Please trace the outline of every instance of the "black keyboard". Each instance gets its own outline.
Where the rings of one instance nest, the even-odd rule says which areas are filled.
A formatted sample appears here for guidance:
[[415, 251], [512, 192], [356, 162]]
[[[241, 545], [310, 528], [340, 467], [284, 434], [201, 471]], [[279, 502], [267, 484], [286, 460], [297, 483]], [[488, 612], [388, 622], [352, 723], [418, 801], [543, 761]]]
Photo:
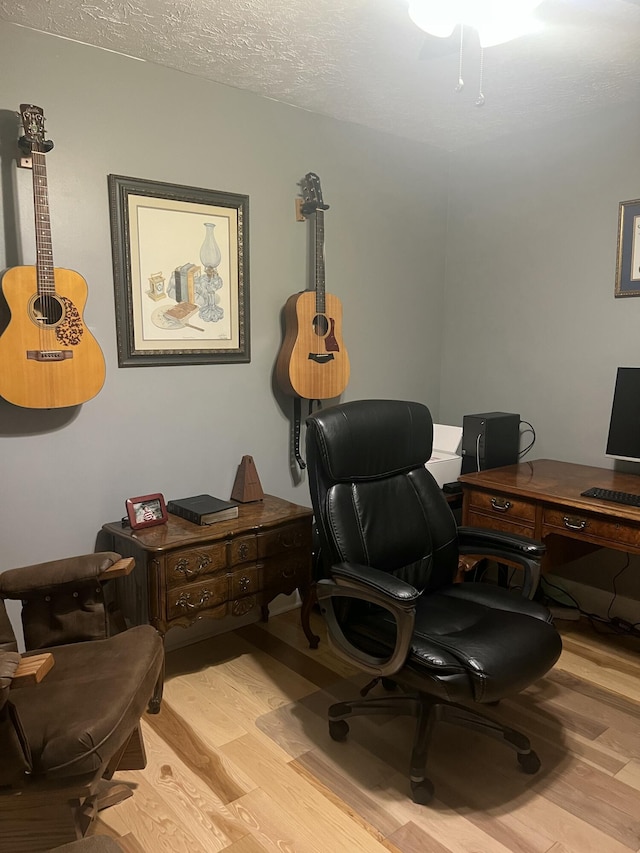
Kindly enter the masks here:
[[640, 507], [640, 495], [636, 494], [611, 490], [597, 487], [593, 487], [582, 492], [581, 496], [592, 497], [598, 499], [612, 502], [629, 506]]

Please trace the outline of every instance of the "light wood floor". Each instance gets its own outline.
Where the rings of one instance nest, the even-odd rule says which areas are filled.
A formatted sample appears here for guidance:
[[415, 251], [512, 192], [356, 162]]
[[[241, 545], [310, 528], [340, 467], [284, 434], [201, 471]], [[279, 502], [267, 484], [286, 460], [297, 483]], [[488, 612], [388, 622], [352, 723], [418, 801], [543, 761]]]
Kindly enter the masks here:
[[429, 807], [410, 802], [406, 775], [412, 727], [407, 718], [354, 718], [349, 738], [339, 745], [329, 740], [324, 716], [327, 696], [339, 680], [359, 676], [337, 660], [326, 645], [320, 618], [314, 614], [313, 628], [323, 637], [319, 649], [309, 650], [300, 628], [297, 610], [167, 654], [165, 698], [161, 714], [143, 720], [148, 762], [146, 770], [117, 775], [135, 788], [133, 797], [102, 813], [96, 824], [96, 834], [133, 835], [148, 853], [349, 853], [626, 853], [640, 850], [640, 644], [628, 638], [609, 639], [586, 625], [560, 622], [564, 641], [563, 656], [551, 674], [524, 694], [492, 710], [529, 734], [544, 766], [535, 777], [521, 773], [511, 751], [488, 737], [441, 725], [428, 766], [437, 794]]

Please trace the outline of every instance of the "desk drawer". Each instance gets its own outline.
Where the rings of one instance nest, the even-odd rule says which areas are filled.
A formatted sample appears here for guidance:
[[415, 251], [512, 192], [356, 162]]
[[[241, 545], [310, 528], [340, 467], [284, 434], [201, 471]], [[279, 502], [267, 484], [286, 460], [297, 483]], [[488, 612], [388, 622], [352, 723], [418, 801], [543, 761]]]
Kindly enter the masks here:
[[494, 493], [481, 491], [472, 491], [469, 496], [470, 509], [504, 518], [515, 519], [533, 525], [535, 521], [535, 504], [531, 502], [505, 494]]
[[529, 524], [520, 522], [516, 519], [513, 520], [497, 513], [490, 515], [484, 513], [478, 512], [471, 508], [468, 513], [465, 524], [472, 527], [479, 527], [531, 537], [533, 537], [534, 529], [533, 521]]
[[570, 509], [544, 507], [543, 515], [543, 536], [553, 533], [569, 536], [600, 544], [604, 547], [618, 547], [622, 544], [636, 549], [640, 547], [640, 526], [627, 521], [615, 521]]

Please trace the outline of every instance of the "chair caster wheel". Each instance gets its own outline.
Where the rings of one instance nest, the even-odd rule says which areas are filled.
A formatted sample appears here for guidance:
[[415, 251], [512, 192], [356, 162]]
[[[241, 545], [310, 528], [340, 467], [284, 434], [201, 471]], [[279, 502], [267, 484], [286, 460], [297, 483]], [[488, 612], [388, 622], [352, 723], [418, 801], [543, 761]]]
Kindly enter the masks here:
[[434, 786], [428, 779], [424, 779], [419, 782], [411, 782], [411, 798], [416, 804], [427, 805], [433, 797], [434, 793]]
[[517, 757], [520, 765], [524, 772], [528, 774], [535, 774], [540, 768], [541, 764], [540, 760], [535, 752], [531, 751], [527, 753], [519, 753]]
[[329, 721], [329, 733], [331, 738], [336, 741], [342, 741], [346, 739], [349, 731], [349, 725], [345, 720]]

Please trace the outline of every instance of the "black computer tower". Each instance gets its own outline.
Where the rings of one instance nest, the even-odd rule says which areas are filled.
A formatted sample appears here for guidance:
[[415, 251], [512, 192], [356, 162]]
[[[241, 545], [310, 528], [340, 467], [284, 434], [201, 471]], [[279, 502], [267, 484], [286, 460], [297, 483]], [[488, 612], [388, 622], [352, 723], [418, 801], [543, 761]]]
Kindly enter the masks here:
[[462, 474], [513, 464], [518, 461], [520, 440], [520, 415], [512, 413], [491, 412], [480, 414], [464, 415], [463, 420], [462, 453]]

